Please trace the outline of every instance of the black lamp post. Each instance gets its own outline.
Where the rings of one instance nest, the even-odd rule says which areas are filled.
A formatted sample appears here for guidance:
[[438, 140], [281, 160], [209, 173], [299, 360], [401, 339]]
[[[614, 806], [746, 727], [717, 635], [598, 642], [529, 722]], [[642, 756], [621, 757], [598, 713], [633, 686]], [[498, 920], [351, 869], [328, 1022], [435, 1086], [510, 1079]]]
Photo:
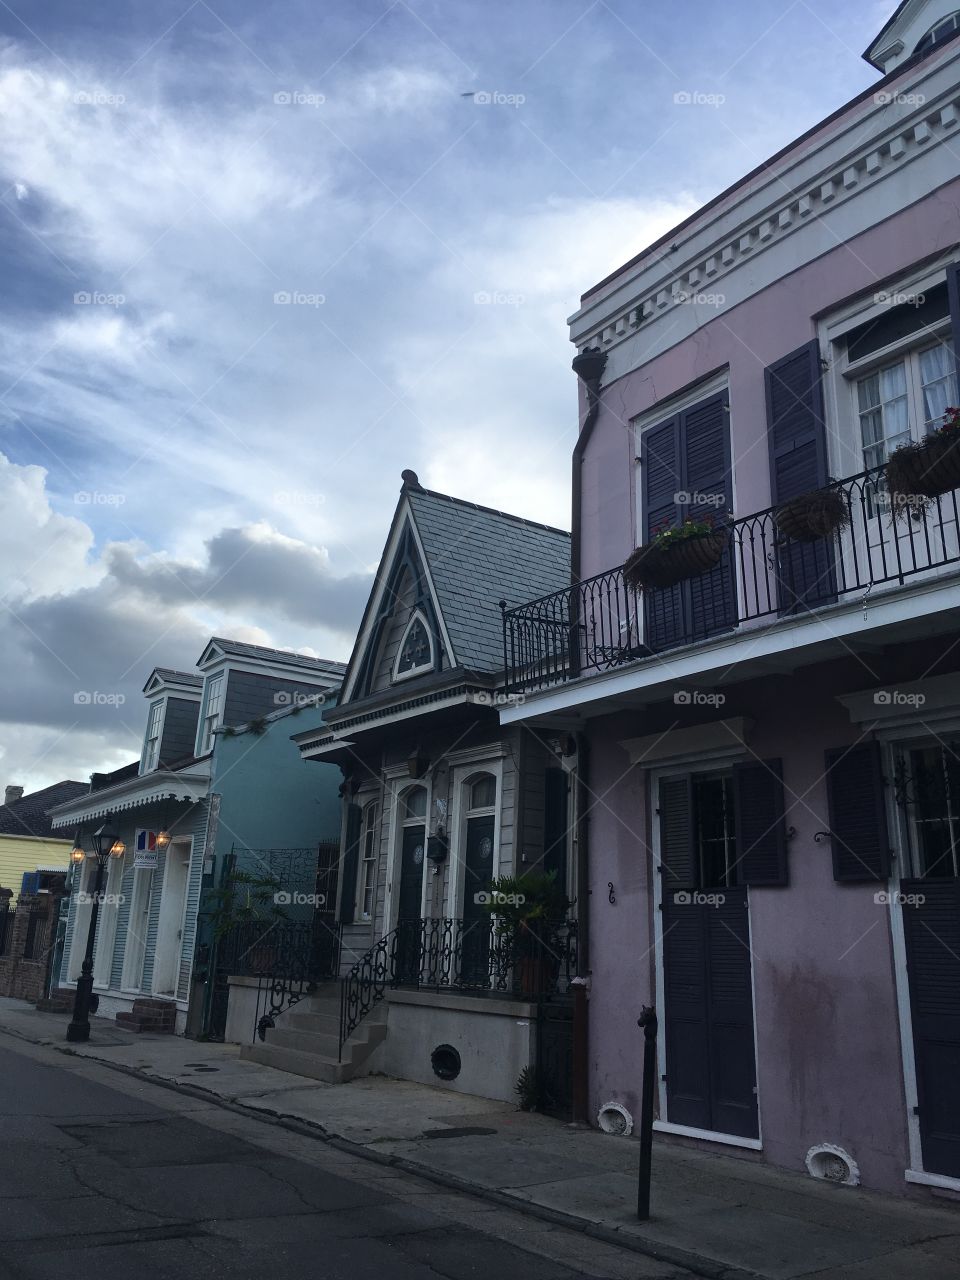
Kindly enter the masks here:
[[[78, 979], [72, 1019], [67, 1029], [66, 1039], [71, 1042], [86, 1042], [89, 1038], [90, 1032], [89, 1015], [92, 1001], [93, 975], [93, 957], [98, 914], [102, 891], [104, 869], [110, 857], [122, 858], [126, 847], [118, 837], [109, 832], [106, 823], [92, 835], [93, 850], [92, 855], [96, 860], [97, 866], [85, 952], [80, 975]], [[78, 832], [70, 859], [76, 864], [82, 864], [87, 856], [82, 849], [80, 832]]]

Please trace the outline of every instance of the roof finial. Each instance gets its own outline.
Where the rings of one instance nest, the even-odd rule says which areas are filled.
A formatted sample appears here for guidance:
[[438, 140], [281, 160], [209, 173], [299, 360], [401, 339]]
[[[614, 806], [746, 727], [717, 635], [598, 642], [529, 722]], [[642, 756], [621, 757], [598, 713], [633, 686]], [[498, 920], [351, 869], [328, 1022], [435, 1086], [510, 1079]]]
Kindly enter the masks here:
[[404, 469], [401, 474], [404, 489], [422, 489], [417, 473], [410, 469]]

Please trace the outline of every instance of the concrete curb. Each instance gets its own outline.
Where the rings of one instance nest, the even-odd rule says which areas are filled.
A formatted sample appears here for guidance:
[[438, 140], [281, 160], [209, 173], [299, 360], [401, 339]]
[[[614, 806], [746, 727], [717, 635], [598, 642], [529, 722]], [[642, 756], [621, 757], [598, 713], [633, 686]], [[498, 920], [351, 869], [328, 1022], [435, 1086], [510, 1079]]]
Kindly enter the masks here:
[[7, 1026], [0, 1026], [0, 1033], [81, 1060], [92, 1061], [119, 1073], [198, 1100], [216, 1105], [225, 1110], [321, 1141], [339, 1151], [381, 1166], [403, 1171], [450, 1191], [459, 1192], [540, 1220], [683, 1269], [706, 1280], [770, 1280], [763, 1273], [724, 1264], [692, 1252], [603, 1225], [560, 1210], [556, 1210], [450, 1173], [440, 1173], [407, 1157], [381, 1152], [331, 1133], [319, 1125], [278, 1111], [256, 1108], [225, 1098], [202, 1087], [154, 1076], [143, 1070], [88, 1054], [44, 1040], [37, 1040]]

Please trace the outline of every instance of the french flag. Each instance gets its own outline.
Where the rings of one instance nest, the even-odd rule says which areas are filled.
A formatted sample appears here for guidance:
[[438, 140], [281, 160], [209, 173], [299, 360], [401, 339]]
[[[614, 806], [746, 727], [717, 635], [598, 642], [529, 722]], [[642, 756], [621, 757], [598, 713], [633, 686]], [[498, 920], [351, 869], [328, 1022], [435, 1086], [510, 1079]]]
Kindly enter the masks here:
[[136, 844], [136, 852], [153, 851], [156, 849], [156, 832], [142, 829], [137, 831]]

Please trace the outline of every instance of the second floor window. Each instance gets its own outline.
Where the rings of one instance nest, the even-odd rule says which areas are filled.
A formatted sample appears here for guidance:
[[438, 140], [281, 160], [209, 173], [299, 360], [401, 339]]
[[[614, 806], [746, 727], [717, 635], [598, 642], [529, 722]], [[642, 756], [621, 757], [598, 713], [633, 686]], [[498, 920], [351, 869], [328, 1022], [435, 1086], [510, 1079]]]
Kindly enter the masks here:
[[224, 676], [220, 674], [211, 678], [208, 683], [200, 747], [200, 754], [205, 754], [213, 749], [214, 742], [214, 733], [221, 721], [223, 712], [224, 684]]
[[150, 772], [158, 767], [163, 713], [163, 702], [157, 702], [150, 707], [144, 753], [143, 772]]
[[949, 341], [944, 340], [920, 350], [913, 351], [856, 380], [864, 470], [881, 466], [897, 448], [919, 440], [942, 424], [945, 410], [957, 402], [956, 376], [953, 349]]

